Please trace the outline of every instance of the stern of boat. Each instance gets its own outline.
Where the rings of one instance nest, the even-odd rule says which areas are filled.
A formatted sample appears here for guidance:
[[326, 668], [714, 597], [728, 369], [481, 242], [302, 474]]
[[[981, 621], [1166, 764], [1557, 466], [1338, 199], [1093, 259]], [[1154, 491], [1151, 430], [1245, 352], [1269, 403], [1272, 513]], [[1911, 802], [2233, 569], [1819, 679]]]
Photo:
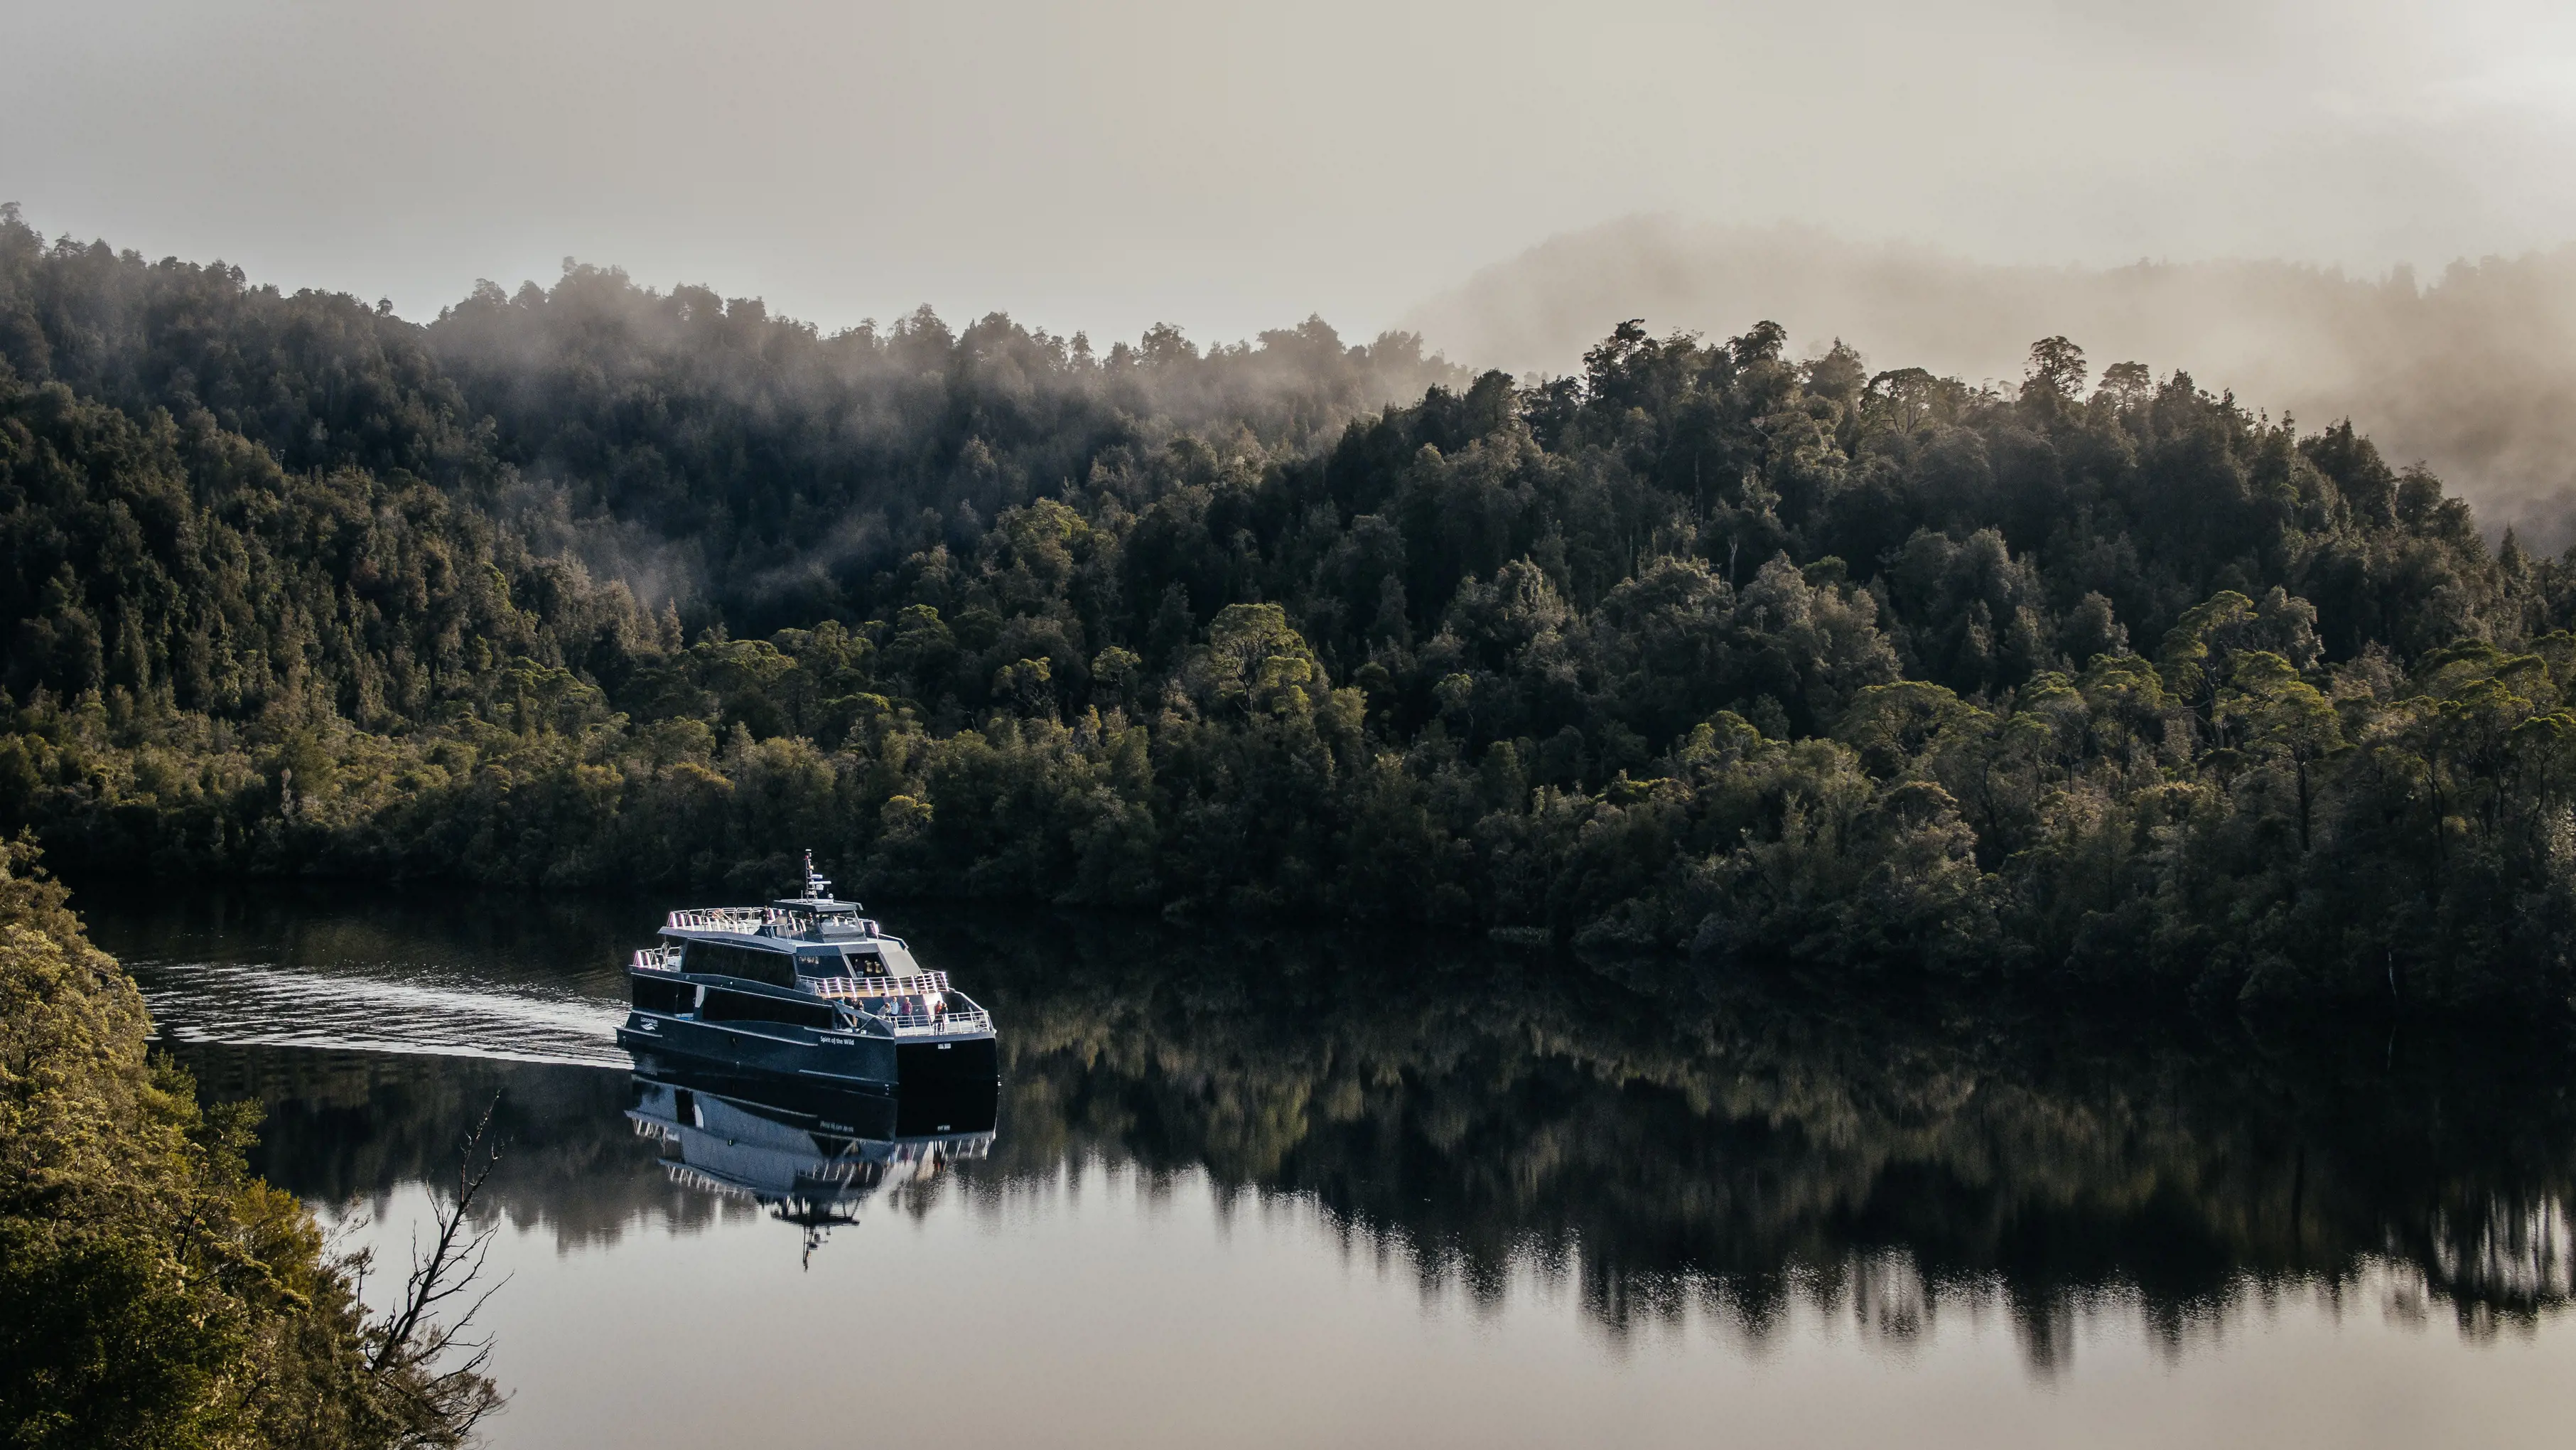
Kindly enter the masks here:
[[988, 1091], [999, 1081], [997, 1038], [989, 1033], [943, 1037], [901, 1037], [895, 1043], [898, 1089], [904, 1092], [925, 1091], [937, 1092], [979, 1087]]

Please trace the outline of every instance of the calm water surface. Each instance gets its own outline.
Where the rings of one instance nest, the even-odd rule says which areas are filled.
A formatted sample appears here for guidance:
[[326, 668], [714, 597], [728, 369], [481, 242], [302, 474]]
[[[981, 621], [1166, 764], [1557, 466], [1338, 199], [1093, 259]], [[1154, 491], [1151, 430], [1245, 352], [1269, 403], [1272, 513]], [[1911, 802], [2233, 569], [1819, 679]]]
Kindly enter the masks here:
[[[1993, 1015], [1938, 1001], [1869, 1008], [1774, 988], [1490, 949], [1189, 935], [1137, 924], [903, 915], [892, 923], [1002, 1021], [1005, 1080], [990, 1135], [912, 1122], [895, 1146], [798, 1135], [731, 1102], [640, 1083], [613, 1042], [624, 952], [648, 939], [663, 907], [444, 895], [127, 894], [82, 892], [93, 935], [128, 962], [208, 1094], [268, 1104], [260, 1170], [397, 1265], [467, 1125], [493, 1101], [509, 1151], [494, 1183], [496, 1373], [514, 1398], [487, 1430], [496, 1446], [900, 1442], [970, 1445], [1550, 1445], [2367, 1446], [2564, 1444], [2576, 1390], [2568, 1204], [2576, 1183], [2576, 1108], [2558, 1043], [2465, 1043], [2377, 1028], [2280, 1041], [2248, 1031]], [[748, 1189], [815, 1142], [801, 1200]]]

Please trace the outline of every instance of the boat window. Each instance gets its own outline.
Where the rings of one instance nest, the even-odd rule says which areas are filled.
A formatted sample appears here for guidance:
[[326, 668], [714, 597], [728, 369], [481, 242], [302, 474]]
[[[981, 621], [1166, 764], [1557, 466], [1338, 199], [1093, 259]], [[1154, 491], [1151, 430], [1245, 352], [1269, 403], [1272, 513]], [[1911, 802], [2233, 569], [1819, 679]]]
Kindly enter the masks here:
[[746, 992], [719, 989], [708, 989], [700, 1014], [701, 1019], [710, 1022], [771, 1022], [818, 1028], [828, 1028], [838, 1025], [838, 1017], [831, 1004], [818, 1001], [799, 1001]]
[[782, 986], [794, 986], [795, 968], [791, 958], [785, 953], [723, 943], [689, 941], [684, 955], [683, 970], [689, 972], [740, 977]]
[[633, 974], [630, 978], [633, 1005], [639, 1010], [668, 1014], [681, 1014], [692, 1009], [696, 988], [688, 983]]
[[796, 969], [799, 974], [810, 976], [840, 976], [847, 972], [840, 953], [834, 950], [799, 950], [796, 955]]

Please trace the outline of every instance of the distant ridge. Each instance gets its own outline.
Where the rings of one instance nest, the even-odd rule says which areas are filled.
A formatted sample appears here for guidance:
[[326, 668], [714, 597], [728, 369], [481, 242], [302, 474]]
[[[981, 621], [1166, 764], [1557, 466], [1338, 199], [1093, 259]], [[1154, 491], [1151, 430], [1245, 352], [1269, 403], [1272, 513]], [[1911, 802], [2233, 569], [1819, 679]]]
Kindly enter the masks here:
[[1858, 243], [1809, 228], [1731, 226], [1646, 214], [1551, 238], [1417, 307], [1403, 323], [1455, 359], [1524, 373], [1577, 371], [1583, 350], [1621, 318], [1643, 318], [1652, 330], [1731, 335], [1766, 317], [1788, 327], [1794, 350], [1813, 354], [1840, 336], [1877, 366], [1913, 365], [1968, 378], [2018, 381], [2030, 342], [2061, 333], [2085, 348], [2095, 369], [2123, 359], [2190, 371], [2200, 385], [2315, 428], [2348, 415], [2397, 462], [2424, 462], [2474, 503], [2491, 530], [2513, 524], [2531, 545], [2555, 551], [2576, 542], [2576, 247], [2454, 264], [2424, 286], [2403, 266], [2375, 279], [2279, 260], [2148, 262], [2104, 269], [1992, 265], [1913, 243]]

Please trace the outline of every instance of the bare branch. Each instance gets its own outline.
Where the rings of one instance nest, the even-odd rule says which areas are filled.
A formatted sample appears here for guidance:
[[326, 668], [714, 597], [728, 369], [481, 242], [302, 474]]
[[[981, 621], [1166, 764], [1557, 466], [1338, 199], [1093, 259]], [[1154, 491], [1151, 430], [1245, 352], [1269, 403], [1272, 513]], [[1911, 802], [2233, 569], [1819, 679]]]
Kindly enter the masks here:
[[[489, 1135], [498, 1100], [496, 1095], [461, 1144], [455, 1185], [449, 1193], [433, 1192], [429, 1244], [424, 1252], [417, 1230], [402, 1301], [383, 1321], [369, 1327], [373, 1345], [366, 1369], [389, 1399], [405, 1445], [451, 1447], [462, 1443], [482, 1417], [500, 1407], [504, 1399], [483, 1372], [491, 1353], [489, 1337], [466, 1337], [490, 1296], [509, 1281], [486, 1282], [488, 1255], [499, 1225], [474, 1226], [474, 1209], [502, 1155]], [[443, 1304], [469, 1296], [462, 1313], [441, 1317]]]

